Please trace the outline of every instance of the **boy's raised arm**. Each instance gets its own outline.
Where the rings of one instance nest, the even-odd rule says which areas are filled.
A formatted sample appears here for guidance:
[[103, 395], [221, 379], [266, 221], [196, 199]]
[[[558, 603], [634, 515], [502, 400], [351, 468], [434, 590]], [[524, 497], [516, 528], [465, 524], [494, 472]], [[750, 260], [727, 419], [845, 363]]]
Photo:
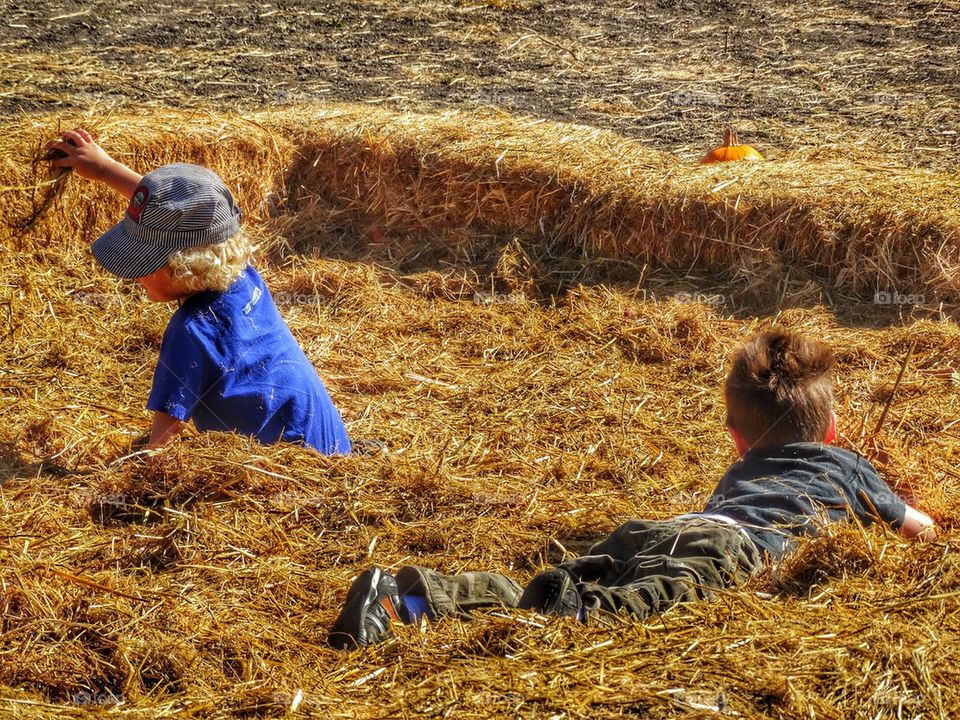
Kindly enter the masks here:
[[53, 161], [54, 167], [71, 167], [82, 177], [104, 183], [127, 198], [131, 198], [143, 177], [127, 166], [113, 159], [97, 144], [86, 130], [77, 129], [60, 133], [63, 140], [48, 142], [48, 148], [60, 150], [66, 155]]
[[937, 535], [933, 519], [924, 513], [907, 504], [903, 523], [900, 529], [901, 534], [908, 538], [924, 541], [932, 541], [936, 539]]

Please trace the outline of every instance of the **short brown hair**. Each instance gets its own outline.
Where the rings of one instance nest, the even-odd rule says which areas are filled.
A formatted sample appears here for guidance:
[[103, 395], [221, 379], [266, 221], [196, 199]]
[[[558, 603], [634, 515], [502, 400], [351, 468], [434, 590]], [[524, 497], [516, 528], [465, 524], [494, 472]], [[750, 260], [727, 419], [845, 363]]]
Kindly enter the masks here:
[[725, 384], [725, 397], [727, 412], [727, 425], [737, 431], [751, 446], [758, 447], [787, 444], [794, 442], [821, 442], [829, 430], [832, 418], [832, 372], [835, 362], [832, 349], [817, 340], [784, 329], [772, 329], [754, 336], [735, 351], [731, 370]]

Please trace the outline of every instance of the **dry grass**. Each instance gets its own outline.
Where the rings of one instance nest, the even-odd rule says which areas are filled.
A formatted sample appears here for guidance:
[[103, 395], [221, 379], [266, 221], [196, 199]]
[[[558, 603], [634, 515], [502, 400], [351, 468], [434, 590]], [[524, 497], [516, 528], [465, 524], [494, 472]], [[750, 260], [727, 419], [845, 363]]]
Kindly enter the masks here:
[[[601, 131], [491, 115], [409, 115], [338, 106], [244, 117], [155, 113], [148, 117], [84, 118], [113, 153], [142, 170], [176, 159], [208, 163], [232, 185], [262, 246], [259, 264], [292, 327], [342, 409], [353, 437], [382, 437], [394, 451], [391, 457], [325, 459], [292, 447], [259, 447], [234, 436], [189, 436], [152, 464], [120, 459], [148, 421], [142, 407], [169, 308], [144, 304], [137, 290], [97, 270], [85, 246], [120, 215], [124, 203], [75, 177], [27, 236], [15, 233], [12, 222], [30, 211], [30, 159], [52, 119], [4, 128], [0, 286], [0, 433], [4, 553], [0, 575], [0, 700], [9, 716], [94, 717], [107, 705], [124, 717], [283, 716], [299, 696], [298, 714], [313, 716], [598, 717], [733, 714], [750, 717], [953, 717], [960, 709], [960, 571], [952, 549], [959, 506], [960, 330], [936, 306], [871, 326], [852, 320], [877, 313], [868, 297], [877, 287], [957, 302], [957, 178], [857, 161], [790, 157], [762, 166], [695, 169]], [[840, 359], [838, 403], [844, 445], [867, 450], [890, 480], [945, 528], [939, 544], [911, 545], [878, 530], [840, 529], [802, 547], [794, 561], [716, 603], [678, 609], [650, 622], [593, 627], [500, 612], [471, 624], [440, 622], [426, 632], [406, 627], [394, 641], [362, 653], [338, 654], [323, 647], [324, 637], [352, 577], [371, 561], [392, 568], [415, 560], [447, 571], [488, 568], [526, 579], [538, 568], [634, 516], [662, 517], [698, 507], [733, 457], [723, 432], [719, 387], [728, 353], [768, 315], [828, 339]], [[913, 352], [879, 437], [869, 440], [910, 347]], [[677, 290], [719, 292], [722, 303], [689, 303], [671, 295]], [[778, 312], [777, 300], [810, 305]]]

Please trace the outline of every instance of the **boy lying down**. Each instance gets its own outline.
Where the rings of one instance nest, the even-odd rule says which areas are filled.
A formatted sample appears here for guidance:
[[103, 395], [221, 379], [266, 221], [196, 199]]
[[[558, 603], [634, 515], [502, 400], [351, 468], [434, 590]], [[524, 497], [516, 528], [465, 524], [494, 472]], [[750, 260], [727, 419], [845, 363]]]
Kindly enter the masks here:
[[867, 459], [831, 445], [836, 429], [832, 392], [833, 351], [814, 339], [781, 329], [757, 335], [736, 350], [725, 388], [728, 431], [741, 457], [723, 476], [703, 510], [660, 521], [630, 520], [593, 547], [588, 554], [539, 573], [525, 588], [499, 573], [473, 572], [449, 576], [424, 567], [406, 566], [393, 575], [373, 566], [358, 577], [349, 590], [344, 607], [329, 634], [329, 644], [342, 649], [380, 642], [391, 634], [391, 622], [407, 623], [449, 615], [468, 617], [471, 610], [495, 606], [517, 607], [586, 620], [597, 614], [625, 612], [642, 619], [678, 603], [711, 598], [712, 591], [735, 586], [759, 571], [765, 562], [777, 562], [789, 552], [796, 536], [815, 533], [822, 522], [883, 522], [910, 538], [935, 539], [933, 519], [908, 505], [890, 490]]

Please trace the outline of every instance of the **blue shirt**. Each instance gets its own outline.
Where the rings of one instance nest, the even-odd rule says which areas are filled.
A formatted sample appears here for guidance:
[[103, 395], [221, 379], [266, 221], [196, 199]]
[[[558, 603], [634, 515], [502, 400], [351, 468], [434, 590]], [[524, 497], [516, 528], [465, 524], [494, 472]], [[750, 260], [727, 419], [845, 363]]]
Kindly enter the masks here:
[[325, 454], [350, 453], [350, 443], [340, 415], [318, 375], [280, 315], [261, 277], [250, 265], [226, 292], [207, 291], [190, 296], [175, 312], [165, 330], [147, 408], [168, 414], [182, 421], [192, 420], [199, 431], [231, 431], [254, 437], [264, 445], [282, 440], [307, 445]]

